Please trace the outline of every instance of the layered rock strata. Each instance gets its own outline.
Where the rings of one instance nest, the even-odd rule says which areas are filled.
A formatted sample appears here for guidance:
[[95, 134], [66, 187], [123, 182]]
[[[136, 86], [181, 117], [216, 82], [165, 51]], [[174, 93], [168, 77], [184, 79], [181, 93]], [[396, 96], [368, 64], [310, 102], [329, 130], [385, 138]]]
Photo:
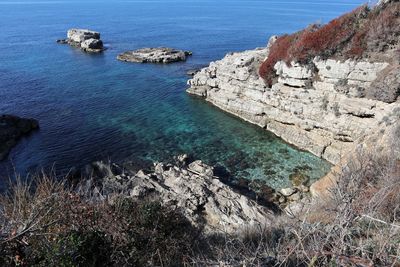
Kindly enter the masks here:
[[0, 161], [6, 158], [10, 151], [17, 143], [22, 137], [39, 128], [39, 122], [33, 119], [26, 119], [11, 115], [0, 115]]
[[120, 54], [117, 57], [118, 60], [127, 62], [142, 63], [160, 63], [167, 64], [175, 62], [184, 61], [186, 60], [188, 56], [192, 55], [192, 52], [187, 51], [178, 50], [170, 48], [161, 47], [157, 48], [145, 48], [132, 51], [128, 51]]
[[68, 44], [72, 46], [77, 47], [81, 49], [86, 52], [90, 52], [97, 53], [102, 52], [104, 49], [103, 43], [101, 39], [100, 38], [100, 33], [98, 32], [93, 31], [85, 29], [70, 29], [67, 33], [67, 39], [65, 39], [57, 40], [58, 43], [64, 44]]
[[[279, 62], [274, 66], [279, 79], [275, 82], [270, 89], [258, 75], [258, 68], [268, 54], [268, 47], [237, 53], [230, 53], [221, 60], [214, 62], [196, 74], [188, 83], [190, 87], [187, 92], [200, 96], [222, 109], [260, 126], [272, 132], [301, 149], [306, 150], [335, 164], [358, 143], [362, 142], [365, 137], [385, 127], [382, 123], [390, 117], [395, 109], [400, 107], [396, 94], [391, 94], [395, 89], [389, 87], [390, 100], [385, 102], [377, 97], [367, 98], [373, 84], [380, 83], [387, 81], [385, 73], [390, 69], [399, 69], [397, 64], [382, 62], [370, 62], [365, 60], [340, 62], [332, 59], [324, 60], [315, 58], [311, 66], [303, 66], [297, 63], [287, 64], [283, 62]], [[392, 84], [400, 81], [394, 76]]]
[[184, 215], [195, 225], [202, 225], [209, 231], [233, 232], [247, 227], [268, 225], [273, 220], [273, 214], [270, 210], [247, 197], [235, 191], [229, 186], [222, 182], [219, 177], [214, 176], [213, 168], [199, 161], [195, 161], [189, 164], [167, 165], [160, 163], [154, 164], [154, 172], [141, 171], [133, 173], [122, 169], [115, 165], [111, 166], [98, 163], [92, 165], [94, 180], [89, 181], [95, 185], [100, 196], [112, 200], [115, 195], [141, 199], [146, 198], [155, 198], [165, 205], [173, 206], [181, 209]]

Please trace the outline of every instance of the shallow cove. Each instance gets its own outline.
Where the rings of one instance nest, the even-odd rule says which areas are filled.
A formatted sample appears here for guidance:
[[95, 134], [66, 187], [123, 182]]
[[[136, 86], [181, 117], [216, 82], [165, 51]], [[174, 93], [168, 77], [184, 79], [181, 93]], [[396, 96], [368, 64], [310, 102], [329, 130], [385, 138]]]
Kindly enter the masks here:
[[[186, 71], [203, 66], [231, 51], [239, 51], [264, 45], [271, 34], [295, 31], [314, 21], [326, 22], [336, 16], [357, 6], [361, 1], [341, 1], [334, 3], [327, 1], [300, 2], [292, 1], [165, 1], [62, 1], [4, 1], [0, 3], [0, 21], [1, 29], [0, 49], [7, 53], [0, 53], [0, 113], [7, 113], [36, 118], [40, 121], [41, 130], [23, 141], [12, 151], [8, 160], [0, 164], [0, 173], [3, 178], [15, 170], [23, 174], [38, 168], [55, 166], [58, 171], [65, 171], [74, 166], [79, 166], [101, 159], [111, 159], [115, 161], [145, 159], [155, 161], [170, 160], [173, 155], [188, 153], [211, 164], [219, 163], [225, 166], [238, 177], [266, 179], [273, 187], [288, 186], [288, 177], [297, 167], [313, 178], [317, 178], [326, 173], [330, 165], [326, 162], [305, 152], [299, 151], [262, 129], [242, 121], [213, 107], [201, 100], [186, 94]], [[166, 46], [194, 51], [194, 55], [186, 62], [166, 66], [121, 63], [115, 59], [117, 54], [123, 51], [152, 46]], [[55, 43], [55, 39], [64, 38], [67, 28], [82, 27], [100, 31], [108, 50], [100, 55], [90, 55], [73, 48]]]

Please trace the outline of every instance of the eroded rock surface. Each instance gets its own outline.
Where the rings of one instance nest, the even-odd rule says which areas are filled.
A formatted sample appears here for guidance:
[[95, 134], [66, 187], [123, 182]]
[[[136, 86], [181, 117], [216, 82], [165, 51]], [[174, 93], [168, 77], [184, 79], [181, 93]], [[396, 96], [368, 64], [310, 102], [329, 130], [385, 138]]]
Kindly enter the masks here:
[[[389, 68], [394, 67], [384, 62], [352, 61], [341, 62], [333, 60], [324, 60], [315, 59], [313, 66], [304, 66], [294, 63], [289, 66], [282, 62], [278, 62], [275, 67], [279, 79], [270, 89], [258, 75], [258, 68], [268, 54], [268, 47], [237, 53], [230, 53], [221, 60], [214, 62], [196, 74], [188, 83], [190, 87], [187, 92], [198, 95], [222, 109], [269, 130], [295, 146], [308, 151], [335, 164], [339, 162], [342, 157], [366, 136], [382, 128], [382, 121], [390, 117], [394, 109], [400, 106], [397, 96], [391, 91], [384, 96], [365, 98], [371, 85], [381, 80], [382, 87], [386, 83], [394, 84], [397, 78], [395, 70], [390, 76], [382, 75]], [[392, 103], [380, 101], [387, 97]]]
[[33, 131], [39, 128], [39, 122], [33, 119], [26, 119], [11, 115], [0, 115], [0, 161], [6, 158], [11, 149], [16, 145], [19, 139]]
[[193, 223], [197, 225], [204, 224], [206, 229], [210, 231], [218, 231], [231, 232], [255, 225], [266, 225], [270, 223], [273, 218], [272, 212], [268, 209], [245, 196], [235, 191], [213, 174], [213, 168], [199, 161], [195, 161], [187, 165], [182, 161], [180, 167], [172, 165], [166, 165], [162, 163], [156, 163], [154, 166], [154, 172], [146, 173], [145, 171], [141, 171], [134, 173], [117, 168], [115, 165], [111, 166], [100, 163], [93, 164], [94, 174], [94, 183], [99, 189], [100, 194], [104, 197], [111, 199], [114, 194], [123, 194], [128, 197], [141, 198], [152, 197], [158, 199], [165, 205], [171, 205], [180, 208], [188, 219]]
[[101, 52], [104, 50], [103, 42], [100, 38], [100, 33], [98, 32], [93, 31], [85, 29], [70, 29], [67, 33], [67, 39], [65, 39], [57, 40], [58, 43], [63, 44], [68, 44], [75, 47], [81, 48], [83, 51], [96, 53]]
[[170, 48], [161, 47], [159, 48], [145, 48], [137, 50], [132, 51], [128, 51], [118, 55], [116, 59], [127, 62], [144, 63], [162, 63], [166, 64], [175, 62], [184, 61], [186, 60], [188, 56], [192, 55], [192, 53], [188, 51], [177, 50]]

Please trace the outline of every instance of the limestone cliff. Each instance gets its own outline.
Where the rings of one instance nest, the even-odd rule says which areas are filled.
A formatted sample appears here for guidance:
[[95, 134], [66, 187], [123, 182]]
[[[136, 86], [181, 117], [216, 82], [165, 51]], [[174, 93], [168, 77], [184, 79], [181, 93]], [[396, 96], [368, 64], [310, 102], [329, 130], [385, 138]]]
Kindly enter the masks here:
[[[277, 60], [273, 68], [275, 78], [271, 85], [259, 76], [259, 67], [271, 57], [270, 51], [278, 37], [272, 37], [266, 47], [238, 53], [231, 53], [198, 72], [188, 83], [190, 87], [186, 92], [200, 96], [222, 109], [266, 129], [301, 149], [306, 150], [335, 164], [339, 163], [343, 157], [355, 149], [356, 145], [363, 144], [368, 137], [377, 133], [384, 132], [387, 127], [399, 119], [400, 103], [399, 98], [400, 72], [398, 52], [399, 44], [391, 42], [387, 49], [380, 51], [381, 44], [363, 56], [354, 58], [333, 57], [329, 58], [316, 56], [307, 62]], [[394, 2], [396, 8], [400, 8], [396, 1], [387, 1]]]
[[[389, 67], [389, 63], [372, 63], [365, 61], [352, 61], [340, 62], [333, 60], [314, 60], [317, 68], [312, 70], [299, 64], [292, 64], [291, 68], [282, 62], [278, 62], [275, 67], [279, 77], [278, 81], [270, 89], [257, 74], [256, 70], [267, 54], [268, 48], [230, 54], [220, 61], [212, 62], [209, 67], [203, 69], [187, 82], [190, 86], [188, 93], [200, 95], [213, 104], [246, 120], [263, 127], [281, 137], [286, 141], [325, 159], [333, 163], [338, 163], [341, 157], [358, 142], [362, 142], [362, 138], [380, 129], [382, 121], [390, 118], [396, 108], [400, 108], [400, 103], [386, 103], [382, 101], [367, 99], [361, 94], [363, 86], [367, 86], [376, 80], [383, 70]], [[318, 80], [313, 79], [317, 76]]]

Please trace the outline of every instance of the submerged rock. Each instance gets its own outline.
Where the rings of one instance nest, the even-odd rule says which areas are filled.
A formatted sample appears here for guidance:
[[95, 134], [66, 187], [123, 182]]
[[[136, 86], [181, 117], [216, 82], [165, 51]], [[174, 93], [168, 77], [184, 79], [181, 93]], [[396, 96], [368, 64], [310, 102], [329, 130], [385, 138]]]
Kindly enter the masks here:
[[10, 115], [0, 115], [0, 161], [6, 158], [10, 151], [17, 143], [19, 139], [25, 135], [29, 134], [30, 132], [39, 128], [39, 124], [37, 120], [31, 119], [21, 118], [16, 116]]
[[64, 44], [68, 44], [75, 47], [81, 48], [83, 51], [88, 52], [98, 53], [103, 51], [104, 49], [103, 43], [100, 38], [100, 33], [98, 32], [93, 31], [85, 29], [70, 29], [67, 33], [67, 39], [63, 39], [57, 40], [57, 43]]
[[174, 49], [170, 48], [161, 47], [159, 48], [145, 48], [137, 50], [132, 51], [128, 51], [118, 55], [117, 58], [118, 60], [127, 62], [144, 63], [162, 63], [166, 64], [175, 62], [184, 61], [186, 60], [188, 56], [192, 55], [192, 52]]
[[154, 171], [149, 173], [142, 171], [135, 173], [126, 172], [125, 170], [116, 170], [114, 165], [108, 168], [100, 163], [93, 165], [97, 172], [91, 172], [103, 177], [94, 177], [95, 184], [99, 186], [102, 197], [112, 200], [114, 195], [124, 194], [126, 197], [139, 198], [157, 198], [165, 205], [170, 205], [181, 209], [184, 215], [195, 225], [203, 225], [208, 231], [216, 231], [231, 232], [255, 225], [268, 225], [273, 219], [273, 212], [266, 207], [239, 193], [223, 182], [217, 177], [213, 175], [213, 168], [200, 161], [194, 161], [188, 165], [184, 165], [180, 167], [172, 165], [165, 165], [161, 163], [154, 164]]

